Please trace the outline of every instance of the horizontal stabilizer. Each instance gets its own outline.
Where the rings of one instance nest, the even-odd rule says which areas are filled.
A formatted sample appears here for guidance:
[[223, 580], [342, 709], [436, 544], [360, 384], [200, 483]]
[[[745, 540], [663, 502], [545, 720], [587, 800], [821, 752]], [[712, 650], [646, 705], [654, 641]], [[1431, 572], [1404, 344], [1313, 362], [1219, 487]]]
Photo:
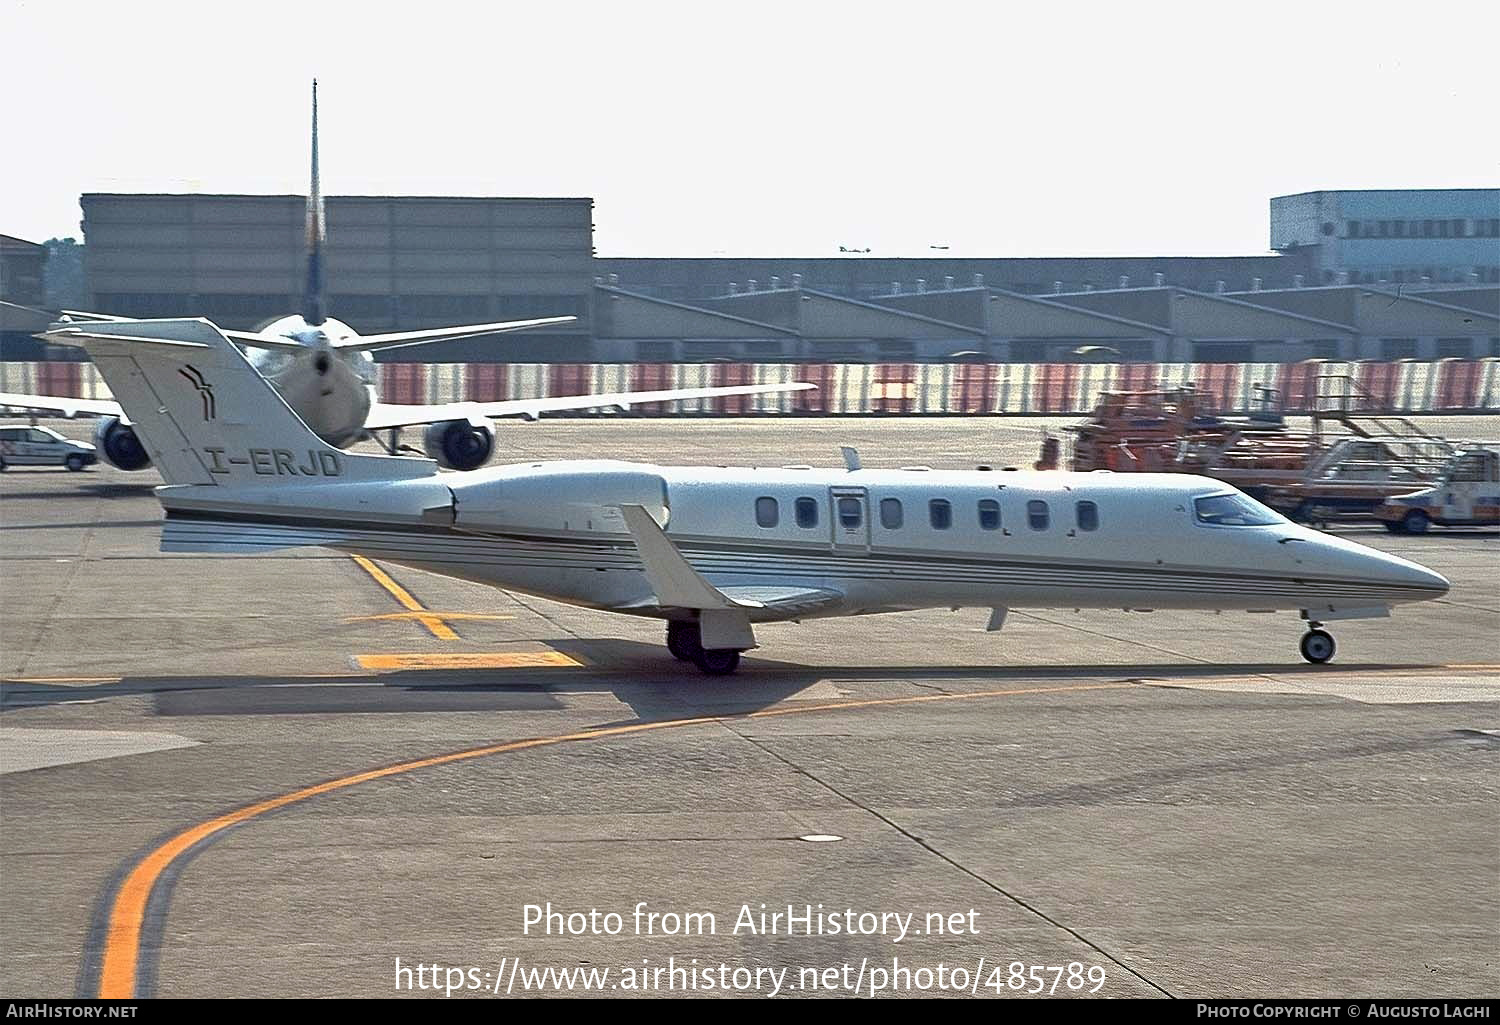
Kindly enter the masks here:
[[97, 328], [91, 331], [71, 324], [55, 324], [37, 336], [51, 342], [68, 345], [82, 345], [86, 340], [133, 343], [138, 346], [154, 347], [166, 350], [211, 349], [211, 344], [197, 341], [139, 335], [130, 335], [116, 332], [102, 333], [102, 327], [119, 322], [100, 322]]

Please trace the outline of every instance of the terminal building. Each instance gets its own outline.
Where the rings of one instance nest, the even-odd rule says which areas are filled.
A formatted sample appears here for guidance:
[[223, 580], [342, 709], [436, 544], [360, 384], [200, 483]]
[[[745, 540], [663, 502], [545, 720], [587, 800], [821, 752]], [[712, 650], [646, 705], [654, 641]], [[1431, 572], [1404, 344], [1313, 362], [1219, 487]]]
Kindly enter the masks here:
[[[860, 255], [798, 259], [599, 258], [593, 252], [592, 199], [333, 197], [327, 198], [329, 313], [365, 332], [571, 314], [576, 322], [538, 332], [467, 339], [422, 347], [426, 362], [602, 363], [823, 362], [1287, 362], [1311, 358], [1404, 359], [1500, 356], [1500, 190], [1403, 190], [1375, 192], [1317, 192], [1271, 199], [1271, 254], [1245, 256], [1005, 259], [882, 258]], [[93, 310], [134, 317], [202, 315], [230, 328], [253, 328], [298, 308], [303, 275], [304, 198], [294, 196], [87, 194], [82, 197], [85, 265]], [[16, 298], [35, 274], [9, 270], [0, 299], [30, 305]], [[21, 242], [0, 252], [22, 269], [38, 248]], [[6, 359], [30, 359], [13, 334], [0, 339]], [[389, 360], [412, 360], [415, 354], [398, 349]]]

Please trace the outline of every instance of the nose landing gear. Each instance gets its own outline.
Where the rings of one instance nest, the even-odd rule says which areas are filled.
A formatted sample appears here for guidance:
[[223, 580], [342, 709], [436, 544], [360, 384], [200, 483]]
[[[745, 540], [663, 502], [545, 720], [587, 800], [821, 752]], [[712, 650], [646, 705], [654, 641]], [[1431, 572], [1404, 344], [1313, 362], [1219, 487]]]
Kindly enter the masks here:
[[1314, 664], [1322, 664], [1328, 662], [1333, 656], [1336, 650], [1336, 644], [1331, 634], [1321, 628], [1321, 623], [1309, 622], [1310, 629], [1300, 640], [1300, 651], [1305, 660]]
[[740, 652], [733, 649], [704, 649], [701, 644], [699, 627], [697, 623], [681, 621], [667, 621], [667, 648], [678, 661], [691, 662], [707, 675], [729, 675], [737, 670], [740, 660]]

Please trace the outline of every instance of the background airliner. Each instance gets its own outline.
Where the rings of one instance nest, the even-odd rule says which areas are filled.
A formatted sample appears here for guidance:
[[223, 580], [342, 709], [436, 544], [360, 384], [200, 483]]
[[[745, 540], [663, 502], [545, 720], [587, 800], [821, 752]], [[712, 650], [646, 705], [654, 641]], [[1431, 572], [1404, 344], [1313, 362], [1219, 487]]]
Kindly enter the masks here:
[[1010, 607], [1161, 609], [1298, 610], [1309, 627], [1300, 644], [1304, 659], [1324, 663], [1335, 651], [1323, 621], [1387, 616], [1394, 604], [1438, 598], [1449, 590], [1444, 577], [1412, 562], [1292, 523], [1219, 481], [1179, 474], [866, 470], [847, 452], [845, 470], [673, 466], [590, 460], [496, 466], [467, 474], [444, 474], [428, 459], [340, 452], [315, 437], [224, 334], [204, 320], [157, 321], [147, 339], [131, 324], [101, 324], [82, 341], [147, 442], [167, 484], [156, 492], [167, 513], [161, 547], [167, 551], [254, 553], [297, 546], [325, 546], [567, 603], [667, 621], [668, 650], [712, 675], [735, 671], [742, 651], [756, 646], [753, 624], [940, 607], [990, 607], [990, 629], [1000, 629]]
[[[306, 280], [301, 312], [275, 320], [256, 331], [222, 330], [223, 335], [249, 348], [249, 359], [320, 439], [340, 449], [372, 435], [395, 451], [396, 441], [376, 433], [424, 425], [423, 447], [427, 455], [446, 468], [468, 470], [482, 466], [493, 454], [495, 434], [491, 418], [518, 416], [534, 419], [544, 412], [633, 405], [640, 403], [805, 390], [814, 385], [798, 383], [610, 393], [487, 402], [464, 402], [420, 405], [380, 403], [376, 393], [376, 365], [370, 354], [379, 350], [524, 330], [575, 321], [577, 317], [565, 316], [426, 329], [362, 336], [347, 325], [326, 315], [324, 252], [326, 229], [319, 173], [317, 83], [313, 81], [311, 178], [306, 217]], [[101, 417], [94, 434], [99, 456], [122, 470], [139, 470], [151, 465], [149, 456], [119, 402], [0, 392], [0, 406], [72, 417], [83, 413]], [[65, 310], [63, 320], [51, 326], [43, 337], [60, 344], [80, 345], [100, 323], [135, 323], [143, 336], [151, 336], [153, 321]]]

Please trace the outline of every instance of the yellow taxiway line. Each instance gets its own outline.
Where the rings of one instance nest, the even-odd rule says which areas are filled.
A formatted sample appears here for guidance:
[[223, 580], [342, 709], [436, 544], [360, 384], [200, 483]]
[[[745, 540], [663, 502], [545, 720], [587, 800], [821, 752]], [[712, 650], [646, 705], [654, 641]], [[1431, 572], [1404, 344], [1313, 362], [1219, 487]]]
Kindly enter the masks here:
[[460, 639], [441, 617], [428, 610], [388, 574], [368, 558], [358, 555], [352, 555], [352, 560], [364, 570], [436, 638], [455, 641]]
[[447, 670], [537, 668], [558, 667], [578, 668], [584, 666], [583, 662], [555, 650], [514, 652], [460, 652], [368, 654], [355, 656], [356, 665], [365, 670]]
[[468, 613], [458, 612], [425, 610], [421, 612], [406, 612], [345, 617], [343, 622], [347, 624], [366, 621], [418, 620], [425, 616], [432, 616], [444, 621], [506, 621], [516, 619], [513, 615]]

